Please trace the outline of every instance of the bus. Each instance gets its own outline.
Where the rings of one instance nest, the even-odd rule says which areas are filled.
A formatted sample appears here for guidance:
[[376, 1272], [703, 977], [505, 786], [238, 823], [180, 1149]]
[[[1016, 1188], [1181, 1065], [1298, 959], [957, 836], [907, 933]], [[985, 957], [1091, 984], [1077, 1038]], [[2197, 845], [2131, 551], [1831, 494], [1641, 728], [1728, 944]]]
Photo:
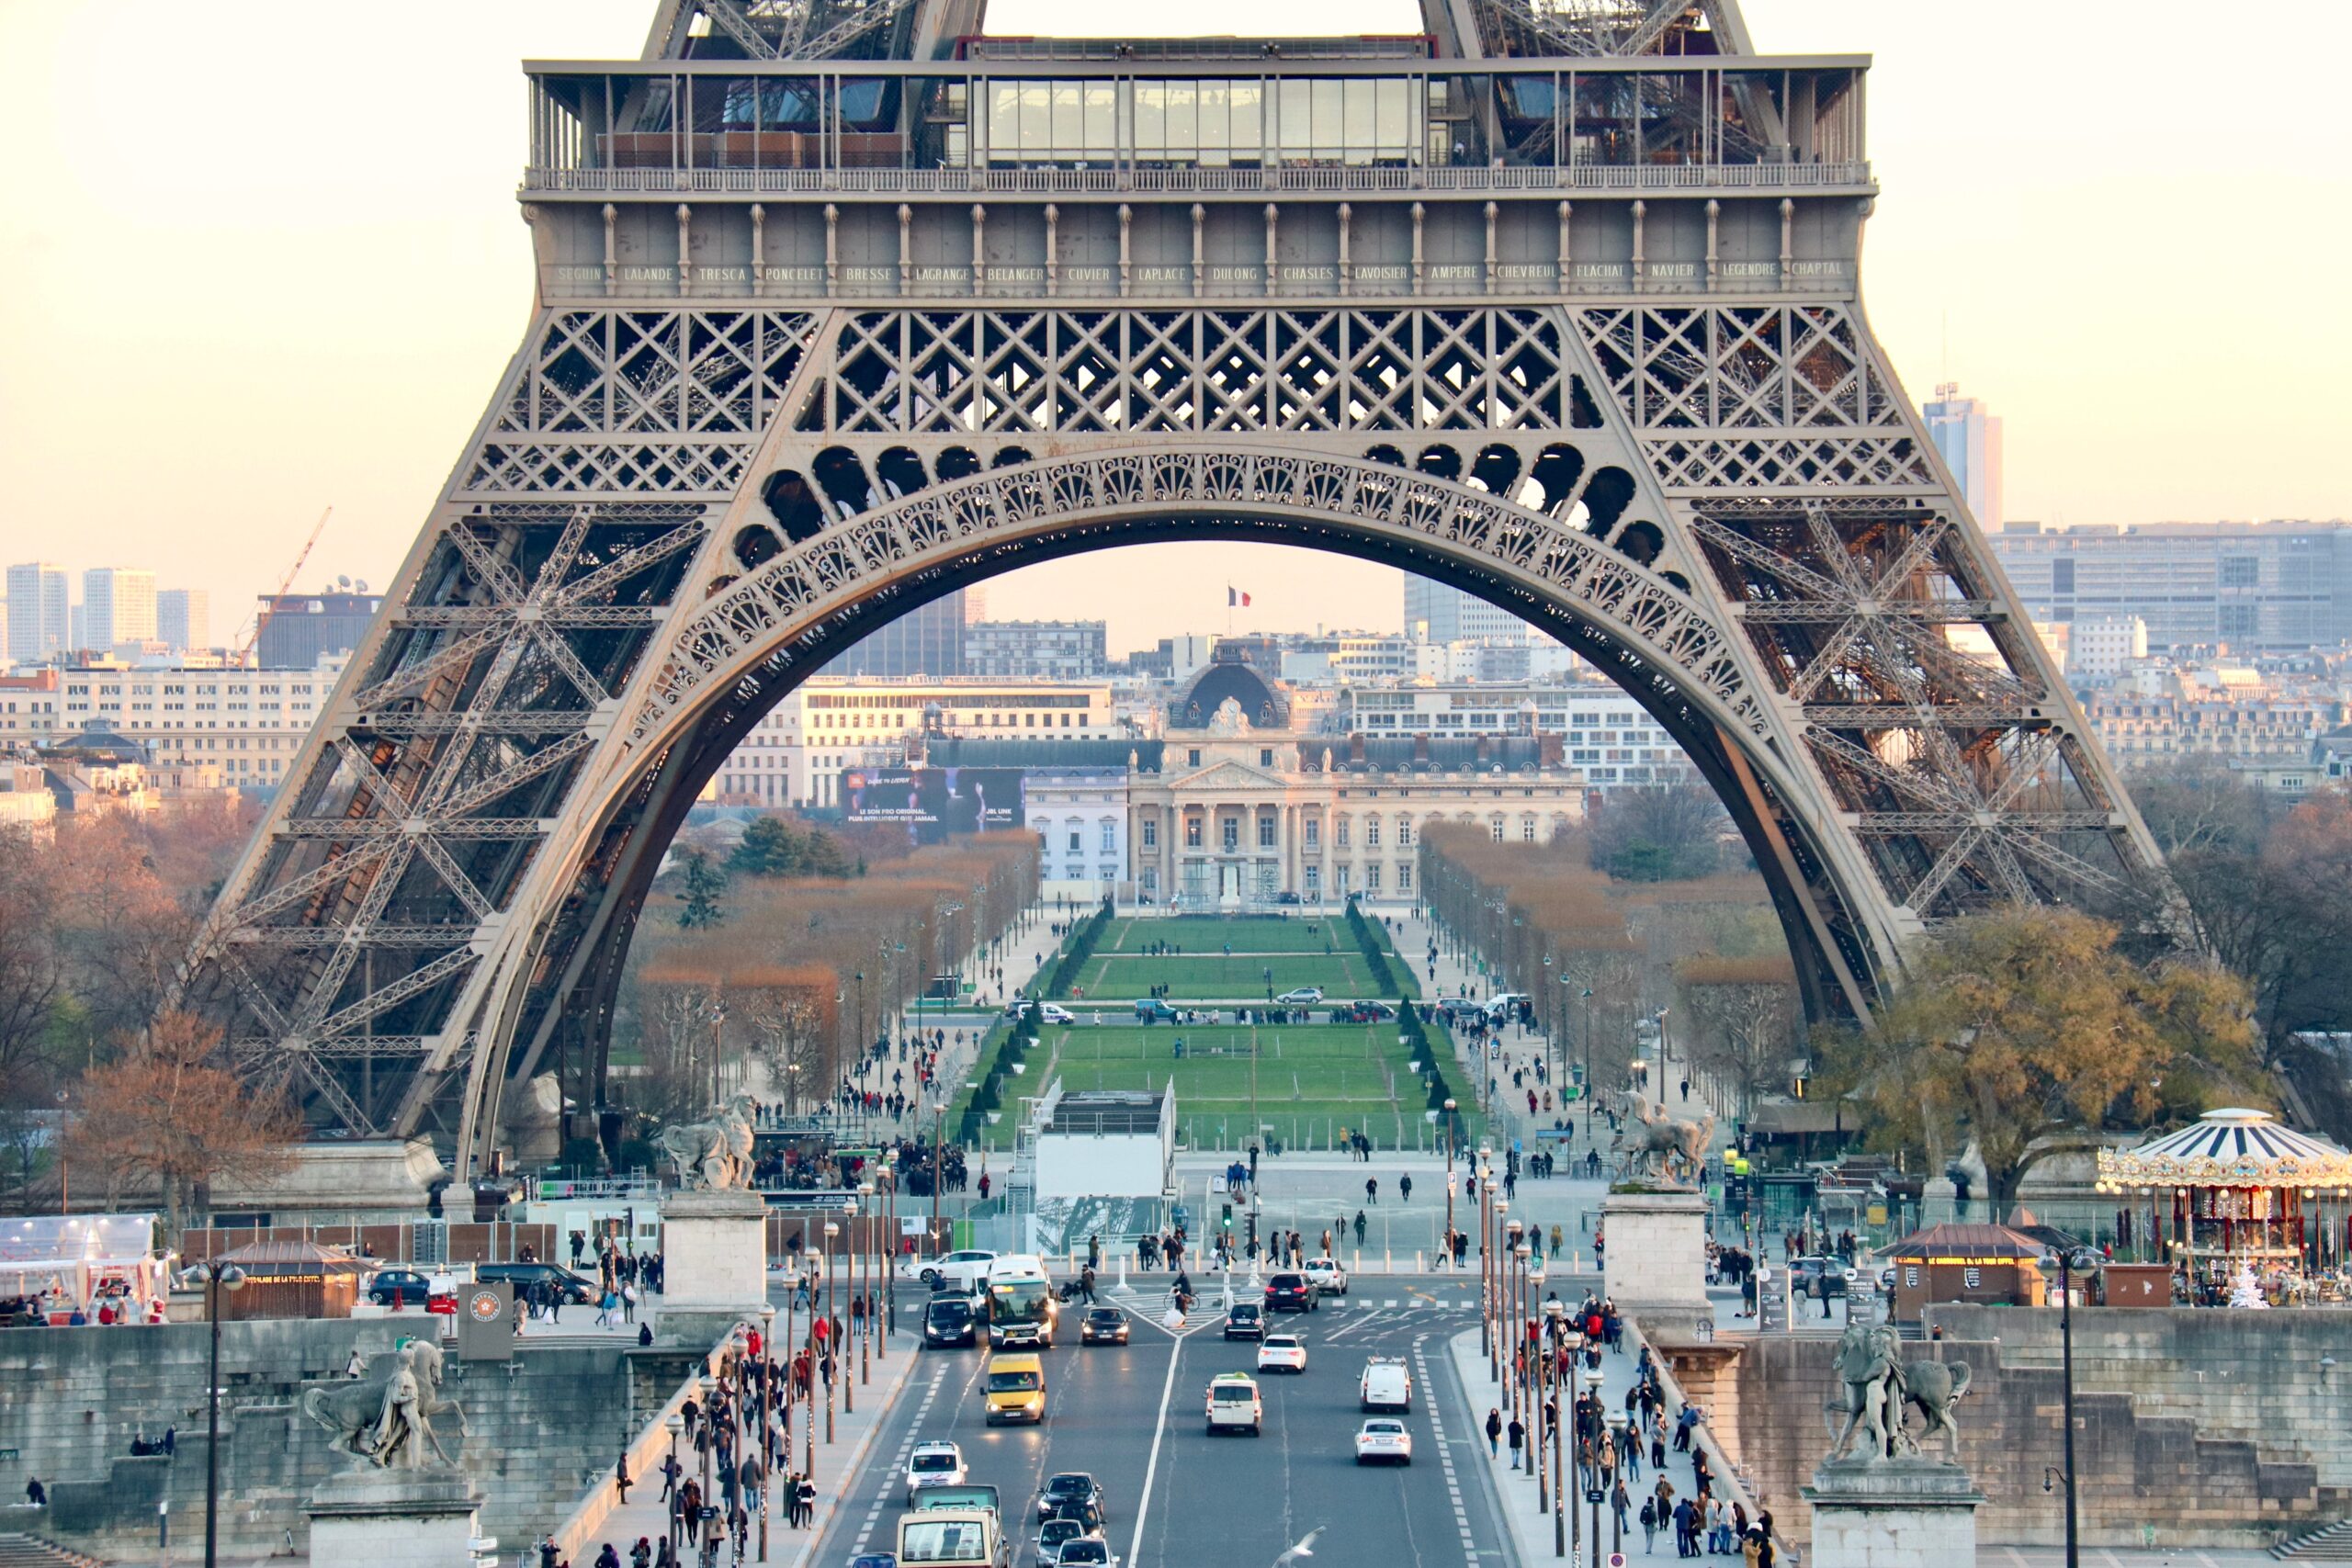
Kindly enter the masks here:
[[1009, 1544], [994, 1511], [937, 1509], [908, 1514], [898, 1523], [897, 1557], [899, 1568], [1011, 1568]]
[[992, 1349], [1046, 1348], [1053, 1344], [1060, 1303], [1040, 1260], [1033, 1257], [1001, 1258], [991, 1264], [985, 1284], [987, 1315]]

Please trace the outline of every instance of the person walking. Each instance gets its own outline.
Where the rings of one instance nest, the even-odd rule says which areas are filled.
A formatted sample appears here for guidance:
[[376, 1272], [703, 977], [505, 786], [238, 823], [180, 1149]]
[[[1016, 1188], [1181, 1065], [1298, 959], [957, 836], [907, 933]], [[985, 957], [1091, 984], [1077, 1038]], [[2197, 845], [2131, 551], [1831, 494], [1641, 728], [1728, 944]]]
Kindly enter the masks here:
[[634, 1483], [628, 1470], [627, 1454], [624, 1450], [616, 1462], [615, 1475], [620, 1503], [626, 1506], [629, 1488]]
[[1521, 1451], [1525, 1442], [1526, 1429], [1522, 1422], [1515, 1416], [1508, 1424], [1507, 1432], [1511, 1462], [1516, 1467], [1519, 1463]]
[[1637, 1518], [1645, 1537], [1645, 1555], [1653, 1554], [1656, 1532], [1657, 1529], [1657, 1498], [1645, 1498]]
[[1367, 1178], [1364, 1185], [1367, 1197], [1367, 1205], [1376, 1206], [1377, 1199], [1377, 1178]]
[[1409, 1174], [1401, 1174], [1397, 1181], [1400, 1201], [1409, 1201], [1413, 1184]]
[[[1498, 1440], [1504, 1427], [1498, 1407], [1491, 1407], [1485, 1425], [1486, 1433], [1489, 1442], [1490, 1459], [1498, 1456]], [[1518, 1445], [1514, 1438], [1514, 1449]]]

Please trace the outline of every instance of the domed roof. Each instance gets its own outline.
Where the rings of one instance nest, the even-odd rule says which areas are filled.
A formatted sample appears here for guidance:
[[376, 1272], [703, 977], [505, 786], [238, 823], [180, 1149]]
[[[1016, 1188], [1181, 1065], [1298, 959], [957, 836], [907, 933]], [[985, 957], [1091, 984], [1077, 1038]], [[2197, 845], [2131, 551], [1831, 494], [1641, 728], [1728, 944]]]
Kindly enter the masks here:
[[1206, 728], [1224, 702], [1231, 699], [1252, 728], [1262, 729], [1287, 729], [1290, 722], [1290, 702], [1278, 681], [1270, 681], [1256, 666], [1250, 649], [1221, 643], [1213, 652], [1211, 660], [1175, 704], [1170, 717], [1171, 727], [1187, 729]]
[[2281, 1126], [2267, 1111], [2232, 1107], [2209, 1111], [2198, 1122], [2130, 1151], [2099, 1150], [2097, 1162], [2099, 1185], [2109, 1189], [2140, 1186], [2267, 1186], [2346, 1189], [2352, 1186], [2352, 1156], [2330, 1142]]

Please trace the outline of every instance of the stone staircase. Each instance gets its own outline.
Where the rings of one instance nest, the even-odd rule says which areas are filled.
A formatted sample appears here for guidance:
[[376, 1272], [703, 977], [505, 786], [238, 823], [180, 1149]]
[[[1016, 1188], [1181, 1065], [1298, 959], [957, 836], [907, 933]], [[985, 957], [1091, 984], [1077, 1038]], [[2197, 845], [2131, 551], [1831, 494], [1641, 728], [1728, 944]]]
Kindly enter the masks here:
[[99, 1560], [65, 1550], [23, 1533], [0, 1533], [0, 1568], [100, 1568]]
[[2343, 1520], [2301, 1535], [2274, 1546], [2270, 1552], [2274, 1557], [2302, 1562], [2352, 1562], [2352, 1520]]

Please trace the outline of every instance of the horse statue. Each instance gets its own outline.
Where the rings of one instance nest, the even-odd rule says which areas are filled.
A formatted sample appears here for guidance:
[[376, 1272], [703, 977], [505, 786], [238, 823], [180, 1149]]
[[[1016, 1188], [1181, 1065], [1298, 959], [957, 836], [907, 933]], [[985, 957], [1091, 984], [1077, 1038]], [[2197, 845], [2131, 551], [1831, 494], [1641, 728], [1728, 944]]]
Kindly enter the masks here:
[[[1970, 1391], [1972, 1372], [1968, 1363], [1922, 1359], [1907, 1363], [1901, 1369], [1901, 1404], [1895, 1410], [1895, 1430], [1901, 1448], [1907, 1452], [1919, 1452], [1922, 1444], [1940, 1431], [1950, 1436], [1952, 1455], [1958, 1457], [1959, 1431], [1951, 1417], [1952, 1405]], [[1926, 1421], [1923, 1428], [1915, 1439], [1900, 1425], [1905, 1410], [1916, 1408]]]
[[1900, 1340], [1892, 1327], [1885, 1325], [1855, 1324], [1849, 1326], [1839, 1339], [1834, 1362], [1842, 1391], [1827, 1406], [1832, 1419], [1842, 1413], [1845, 1425], [1834, 1435], [1827, 1459], [1833, 1461], [1844, 1457], [1858, 1457], [1870, 1463], [1890, 1459], [1897, 1443], [1904, 1440], [1902, 1425], [1905, 1368], [1899, 1359]]
[[1711, 1112], [1696, 1120], [1676, 1117], [1636, 1090], [1621, 1090], [1621, 1105], [1632, 1123], [1618, 1133], [1613, 1147], [1622, 1150], [1632, 1145], [1623, 1166], [1626, 1173], [1679, 1182], [1692, 1182], [1702, 1169], [1716, 1123]]
[[719, 1107], [709, 1120], [667, 1127], [659, 1134], [659, 1146], [677, 1167], [682, 1185], [706, 1190], [739, 1190], [748, 1187], [752, 1166], [753, 1116], [757, 1102], [749, 1094], [737, 1094]]
[[368, 1377], [331, 1386], [304, 1390], [300, 1404], [305, 1416], [331, 1434], [330, 1448], [384, 1469], [425, 1467], [427, 1449], [445, 1466], [456, 1463], [441, 1444], [433, 1426], [435, 1417], [451, 1417], [461, 1438], [468, 1432], [461, 1405], [441, 1394], [445, 1367], [439, 1345], [424, 1340], [412, 1340], [393, 1357], [373, 1357]]

